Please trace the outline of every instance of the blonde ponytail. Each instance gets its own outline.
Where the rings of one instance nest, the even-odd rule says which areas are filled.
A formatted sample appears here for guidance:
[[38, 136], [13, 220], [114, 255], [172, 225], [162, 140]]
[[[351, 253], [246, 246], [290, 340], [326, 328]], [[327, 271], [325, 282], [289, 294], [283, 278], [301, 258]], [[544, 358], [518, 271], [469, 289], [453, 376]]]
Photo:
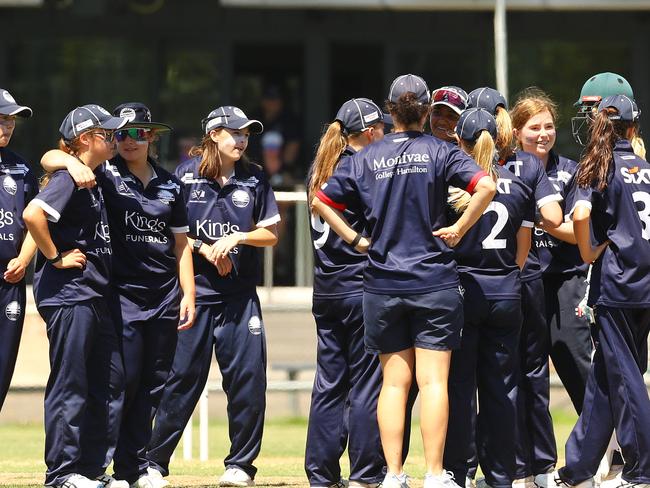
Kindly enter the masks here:
[[308, 202], [311, 202], [316, 193], [327, 180], [332, 176], [340, 157], [347, 145], [347, 139], [342, 132], [342, 126], [339, 121], [335, 121], [329, 124], [321, 137], [311, 171], [311, 176], [308, 191]]
[[[496, 179], [496, 172], [494, 165], [496, 147], [493, 138], [487, 130], [482, 130], [474, 143], [463, 140], [461, 142], [462, 149], [469, 154], [484, 171], [489, 174], [491, 178]], [[471, 196], [468, 192], [452, 186], [448, 188], [448, 195], [447, 202], [457, 213], [462, 214], [466, 209], [469, 203]]]
[[496, 145], [500, 160], [505, 160], [512, 155], [514, 150], [513, 143], [514, 138], [512, 121], [508, 112], [505, 108], [498, 106], [496, 110], [495, 118], [497, 127], [497, 134]]

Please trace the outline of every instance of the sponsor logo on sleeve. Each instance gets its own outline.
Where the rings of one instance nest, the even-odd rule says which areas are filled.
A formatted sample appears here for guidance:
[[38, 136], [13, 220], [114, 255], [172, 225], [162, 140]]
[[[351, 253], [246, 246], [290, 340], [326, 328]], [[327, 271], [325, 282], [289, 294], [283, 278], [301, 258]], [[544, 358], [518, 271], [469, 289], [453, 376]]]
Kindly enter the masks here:
[[248, 328], [251, 334], [254, 335], [260, 335], [262, 332], [262, 323], [259, 317], [255, 315], [253, 315], [249, 320], [248, 324]]
[[4, 177], [2, 185], [3, 185], [4, 190], [8, 193], [12, 195], [15, 195], [17, 191], [17, 184], [15, 180], [9, 175], [8, 175]]
[[235, 190], [232, 194], [231, 198], [234, 205], [239, 208], [244, 208], [248, 206], [250, 202], [250, 196], [246, 191], [242, 190]]
[[6, 305], [5, 314], [8, 319], [12, 321], [16, 321], [19, 319], [21, 312], [21, 308], [19, 302], [13, 301]]

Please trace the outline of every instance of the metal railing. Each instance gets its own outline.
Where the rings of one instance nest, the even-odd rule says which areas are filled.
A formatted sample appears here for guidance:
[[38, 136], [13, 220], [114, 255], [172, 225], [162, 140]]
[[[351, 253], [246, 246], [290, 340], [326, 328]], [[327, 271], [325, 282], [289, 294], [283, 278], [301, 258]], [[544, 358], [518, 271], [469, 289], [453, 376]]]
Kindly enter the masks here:
[[[295, 247], [294, 264], [294, 286], [311, 286], [313, 282], [313, 258], [309, 226], [309, 213], [306, 191], [295, 191], [291, 192], [277, 191], [275, 196], [280, 208], [281, 215], [287, 208], [286, 203], [294, 206], [295, 213], [293, 238]], [[274, 249], [267, 246], [264, 250], [264, 267], [263, 286], [267, 288], [274, 287]], [[289, 236], [283, 235], [280, 239], [285, 239]], [[279, 242], [280, 247], [283, 242]]]

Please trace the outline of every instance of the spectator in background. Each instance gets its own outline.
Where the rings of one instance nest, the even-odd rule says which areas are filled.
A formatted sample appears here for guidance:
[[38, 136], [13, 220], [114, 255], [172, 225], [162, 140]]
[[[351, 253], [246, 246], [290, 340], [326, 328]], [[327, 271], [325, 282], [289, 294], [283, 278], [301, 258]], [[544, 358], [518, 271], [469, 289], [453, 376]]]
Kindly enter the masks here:
[[278, 85], [269, 85], [264, 89], [260, 105], [260, 111], [254, 115], [254, 118], [261, 121], [265, 128], [265, 132], [260, 138], [251, 138], [248, 151], [252, 160], [262, 165], [273, 187], [291, 185], [294, 181], [304, 182], [306, 169], [299, 165], [298, 157], [300, 153], [301, 137], [299, 125], [297, 117], [286, 108], [282, 91]]

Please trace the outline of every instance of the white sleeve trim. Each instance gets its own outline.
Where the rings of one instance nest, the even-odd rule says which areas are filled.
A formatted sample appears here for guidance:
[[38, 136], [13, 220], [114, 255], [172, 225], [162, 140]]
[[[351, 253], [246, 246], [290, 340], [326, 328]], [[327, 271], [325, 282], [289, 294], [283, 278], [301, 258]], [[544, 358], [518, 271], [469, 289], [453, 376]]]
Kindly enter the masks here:
[[535, 227], [534, 226], [533, 222], [531, 222], [526, 220], [522, 220], [521, 227], [531, 228]]
[[568, 215], [571, 219], [574, 212], [577, 207], [583, 207], [588, 208], [591, 212], [592, 208], [592, 204], [591, 201], [585, 200], [577, 200]]
[[182, 227], [170, 227], [171, 232], [175, 234], [185, 233], [189, 233], [189, 226], [184, 226]]
[[258, 222], [256, 225], [257, 228], [261, 228], [270, 226], [279, 222], [280, 222], [281, 218], [279, 214], [276, 214], [273, 216]]
[[541, 209], [543, 206], [549, 203], [554, 202], [559, 202], [563, 200], [562, 196], [558, 193], [555, 194], [546, 196], [542, 198], [537, 201], [537, 207]]
[[42, 200], [37, 198], [33, 198], [30, 203], [33, 203], [38, 206], [47, 214], [46, 216], [47, 220], [56, 223], [60, 220], [60, 213], [48, 204]]

